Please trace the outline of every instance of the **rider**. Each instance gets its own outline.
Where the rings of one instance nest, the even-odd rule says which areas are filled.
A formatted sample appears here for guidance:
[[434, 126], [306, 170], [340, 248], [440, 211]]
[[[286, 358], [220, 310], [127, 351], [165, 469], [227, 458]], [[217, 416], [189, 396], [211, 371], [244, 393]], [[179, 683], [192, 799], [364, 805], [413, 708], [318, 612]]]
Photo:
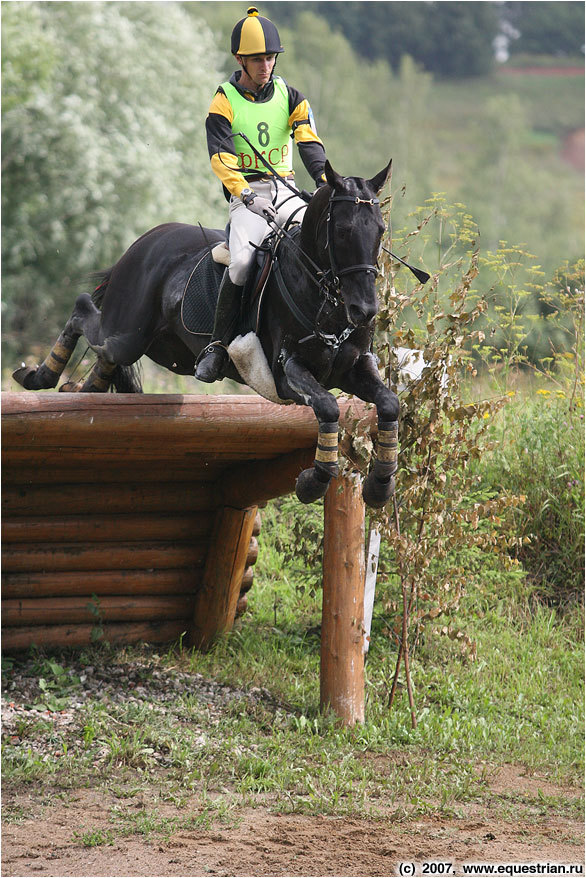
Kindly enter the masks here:
[[300, 222], [307, 202], [294, 195], [265, 168], [249, 145], [238, 133], [242, 132], [281, 177], [292, 180], [292, 137], [296, 142], [305, 167], [318, 187], [324, 182], [325, 149], [316, 132], [311, 109], [303, 95], [274, 73], [277, 55], [284, 51], [275, 25], [251, 5], [245, 18], [239, 20], [232, 32], [231, 50], [241, 69], [233, 74], [229, 81], [219, 86], [211, 104], [206, 122], [207, 138], [212, 168], [223, 184], [225, 197], [229, 202], [230, 235], [229, 239], [230, 263], [221, 284], [211, 342], [199, 358], [195, 374], [199, 380], [210, 383], [222, 377], [228, 362], [227, 347], [234, 337], [240, 310], [242, 291], [254, 252], [253, 244], [260, 245], [269, 230], [269, 220], [282, 226], [293, 213]]

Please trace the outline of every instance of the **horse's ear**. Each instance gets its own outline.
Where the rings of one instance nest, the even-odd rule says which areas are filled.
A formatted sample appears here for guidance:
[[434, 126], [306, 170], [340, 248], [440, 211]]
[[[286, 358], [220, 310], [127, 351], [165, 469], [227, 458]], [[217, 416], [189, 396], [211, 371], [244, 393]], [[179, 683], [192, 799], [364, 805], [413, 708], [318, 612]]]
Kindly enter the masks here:
[[332, 167], [328, 159], [326, 159], [324, 170], [325, 175], [328, 183], [333, 189], [337, 188], [341, 188], [343, 184], [343, 177], [336, 172]]
[[392, 162], [392, 158], [387, 166], [370, 180], [366, 182], [378, 195], [391, 175]]

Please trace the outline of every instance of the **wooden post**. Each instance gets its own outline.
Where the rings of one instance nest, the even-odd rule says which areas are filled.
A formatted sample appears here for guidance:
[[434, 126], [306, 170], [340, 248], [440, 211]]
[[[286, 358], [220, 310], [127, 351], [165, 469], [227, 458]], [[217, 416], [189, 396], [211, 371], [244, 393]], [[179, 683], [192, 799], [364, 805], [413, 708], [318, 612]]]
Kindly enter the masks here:
[[190, 645], [203, 650], [207, 649], [217, 635], [232, 628], [234, 622], [243, 574], [246, 567], [249, 554], [251, 539], [257, 513], [257, 505], [242, 510], [224, 506], [218, 510], [211, 542], [209, 547], [202, 586], [196, 596], [193, 623], [189, 636]]
[[321, 663], [320, 704], [322, 708], [331, 707], [346, 726], [364, 721], [364, 669], [363, 636], [365, 564], [365, 509], [361, 493], [361, 482], [358, 476], [353, 475], [333, 480], [325, 497], [324, 514], [323, 599], [321, 643]]

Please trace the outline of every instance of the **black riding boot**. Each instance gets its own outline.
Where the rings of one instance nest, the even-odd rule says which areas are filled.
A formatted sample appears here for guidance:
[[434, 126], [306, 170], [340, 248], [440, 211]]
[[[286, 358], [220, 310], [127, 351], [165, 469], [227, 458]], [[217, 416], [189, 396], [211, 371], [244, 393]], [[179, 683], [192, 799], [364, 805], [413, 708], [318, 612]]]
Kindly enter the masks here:
[[228, 269], [226, 269], [220, 287], [211, 342], [202, 352], [198, 360], [195, 375], [198, 380], [208, 383], [212, 383], [222, 378], [229, 361], [227, 347], [233, 338], [240, 312], [243, 287], [235, 285], [230, 279]]

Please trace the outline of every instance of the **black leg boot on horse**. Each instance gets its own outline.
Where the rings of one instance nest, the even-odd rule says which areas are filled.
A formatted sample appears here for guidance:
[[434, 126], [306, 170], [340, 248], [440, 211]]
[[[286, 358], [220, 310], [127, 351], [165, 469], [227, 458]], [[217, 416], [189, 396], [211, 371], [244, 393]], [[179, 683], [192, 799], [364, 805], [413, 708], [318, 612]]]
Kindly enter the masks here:
[[194, 376], [199, 380], [206, 383], [212, 383], [223, 378], [229, 361], [227, 347], [233, 339], [240, 314], [243, 287], [235, 285], [230, 278], [227, 268], [220, 287], [212, 337], [210, 343], [202, 352], [198, 360]]

